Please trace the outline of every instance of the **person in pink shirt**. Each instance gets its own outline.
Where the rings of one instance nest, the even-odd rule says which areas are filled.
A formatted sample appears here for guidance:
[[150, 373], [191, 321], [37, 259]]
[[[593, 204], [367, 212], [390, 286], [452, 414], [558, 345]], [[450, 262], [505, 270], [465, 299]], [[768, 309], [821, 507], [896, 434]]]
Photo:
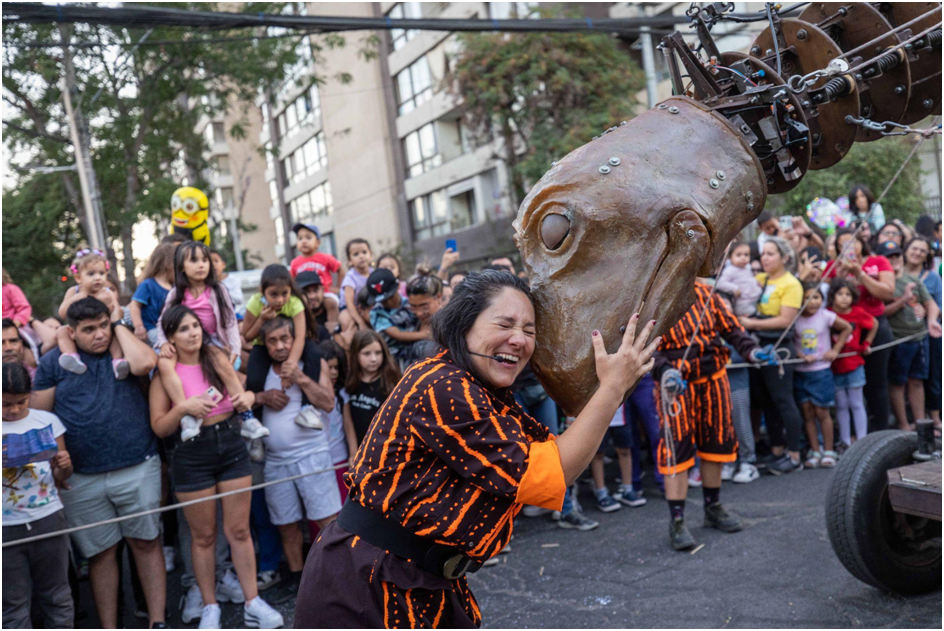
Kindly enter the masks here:
[[29, 342], [38, 346], [37, 351], [41, 354], [46, 352], [56, 345], [56, 331], [61, 325], [56, 319], [50, 318], [45, 322], [32, 317], [32, 308], [23, 291], [13, 283], [8, 271], [2, 270], [2, 317], [12, 321], [21, 334], [25, 334], [29, 338]]

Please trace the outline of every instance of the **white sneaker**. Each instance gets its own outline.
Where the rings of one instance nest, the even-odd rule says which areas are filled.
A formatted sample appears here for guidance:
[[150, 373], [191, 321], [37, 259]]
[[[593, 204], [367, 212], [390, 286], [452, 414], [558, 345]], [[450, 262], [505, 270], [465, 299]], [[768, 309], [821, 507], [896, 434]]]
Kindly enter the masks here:
[[201, 617], [204, 606], [201, 593], [197, 585], [193, 583], [181, 599], [181, 619], [184, 624], [189, 624], [193, 621]]
[[243, 418], [240, 433], [243, 437], [254, 440], [255, 439], [264, 437], [269, 435], [269, 429], [263, 426], [259, 420], [254, 417], [246, 417], [248, 418]]
[[245, 602], [245, 597], [243, 591], [236, 575], [231, 569], [227, 569], [222, 578], [216, 583], [216, 600], [223, 603], [231, 602], [236, 604]]
[[173, 572], [175, 568], [176, 553], [174, 548], [170, 546], [163, 546], [163, 554], [165, 562], [165, 569], [167, 573]]
[[735, 463], [724, 463], [722, 468], [721, 475], [721, 481], [731, 481], [735, 472]]
[[310, 405], [306, 405], [301, 407], [294, 421], [298, 425], [307, 428], [317, 430], [324, 430], [323, 412]]
[[211, 604], [203, 607], [200, 620], [199, 629], [220, 629], [221, 627], [220, 621], [221, 615], [221, 610], [219, 604]]
[[738, 470], [733, 477], [733, 482], [738, 483], [749, 483], [759, 478], [760, 474], [757, 468], [753, 464], [742, 462], [740, 465]]
[[246, 603], [244, 607], [244, 622], [246, 626], [251, 628], [270, 629], [280, 628], [284, 623], [282, 615], [261, 598], [257, 597]]
[[200, 429], [204, 419], [198, 419], [190, 415], [185, 415], [181, 420], [181, 440], [185, 442], [194, 438], [200, 434]]
[[526, 517], [530, 518], [543, 516], [551, 513], [552, 511], [550, 509], [529, 505], [525, 505], [522, 509], [521, 514]]
[[690, 470], [689, 478], [688, 482], [689, 486], [694, 487], [702, 487], [702, 477], [699, 469], [696, 467]]

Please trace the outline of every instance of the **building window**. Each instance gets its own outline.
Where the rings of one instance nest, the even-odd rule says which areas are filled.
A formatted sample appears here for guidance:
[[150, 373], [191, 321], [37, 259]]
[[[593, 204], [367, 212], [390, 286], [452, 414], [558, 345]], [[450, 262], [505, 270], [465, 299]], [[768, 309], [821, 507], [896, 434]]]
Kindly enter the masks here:
[[290, 202], [289, 207], [290, 214], [294, 222], [308, 223], [319, 217], [333, 214], [333, 203], [330, 188], [330, 183], [326, 182], [298, 196]]
[[476, 209], [475, 196], [473, 190], [470, 190], [450, 198], [450, 222], [452, 231], [456, 231], [469, 226], [475, 223]]
[[320, 120], [321, 114], [320, 98], [317, 86], [313, 85], [289, 104], [277, 119], [280, 138], [284, 139], [292, 135], [305, 126], [313, 124]]
[[493, 19], [515, 19], [538, 18], [538, 2], [488, 2], [489, 17]]
[[204, 135], [208, 145], [212, 148], [216, 144], [225, 142], [225, 128], [223, 122], [213, 122], [207, 125], [204, 132]]
[[447, 202], [444, 189], [418, 198], [411, 201], [411, 206], [414, 228], [415, 239], [418, 241], [449, 233], [450, 229]]
[[327, 156], [324, 132], [320, 132], [307, 141], [284, 160], [286, 178], [290, 184], [294, 184], [323, 169], [327, 168]]
[[215, 160], [214, 169], [218, 175], [223, 176], [230, 175], [231, 173], [229, 156], [225, 155], [220, 155], [222, 156], [217, 156]]
[[442, 156], [439, 152], [434, 123], [430, 123], [407, 135], [403, 142], [409, 177], [416, 177], [442, 164]]
[[275, 180], [269, 180], [268, 184], [269, 186], [269, 190], [271, 205], [277, 204], [278, 200], [278, 186]]
[[399, 108], [399, 114], [404, 115], [428, 100], [432, 94], [432, 79], [427, 58], [424, 56], [400, 72], [396, 77]]
[[[422, 3], [418, 2], [405, 2], [394, 5], [386, 15], [393, 19], [416, 19], [422, 17]], [[412, 29], [391, 29], [392, 46], [393, 50], [399, 50], [419, 32]]]
[[217, 206], [220, 211], [234, 205], [233, 187], [222, 187], [216, 189], [216, 196]]

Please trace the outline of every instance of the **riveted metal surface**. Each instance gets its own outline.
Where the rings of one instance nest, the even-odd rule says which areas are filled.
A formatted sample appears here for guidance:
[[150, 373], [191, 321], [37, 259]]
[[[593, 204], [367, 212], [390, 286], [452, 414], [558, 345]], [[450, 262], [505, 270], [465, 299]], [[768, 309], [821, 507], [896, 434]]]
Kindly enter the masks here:
[[[899, 122], [910, 125], [929, 115], [941, 113], [942, 80], [941, 69], [942, 55], [939, 51], [924, 51], [917, 60], [910, 63], [911, 89], [911, 97], [906, 110]], [[936, 12], [909, 27], [912, 34], [917, 34], [942, 20], [941, 4], [936, 2], [885, 2], [878, 5], [892, 26], [904, 24], [937, 7]]]

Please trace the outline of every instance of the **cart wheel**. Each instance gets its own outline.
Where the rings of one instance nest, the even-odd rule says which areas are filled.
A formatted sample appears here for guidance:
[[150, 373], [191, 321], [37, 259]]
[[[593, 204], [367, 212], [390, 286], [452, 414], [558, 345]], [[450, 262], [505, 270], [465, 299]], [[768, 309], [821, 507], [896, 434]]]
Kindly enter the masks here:
[[827, 492], [826, 523], [830, 541], [838, 558], [850, 573], [860, 580], [883, 590], [904, 594], [914, 594], [941, 590], [942, 581], [941, 522], [894, 512], [888, 496], [887, 470], [910, 464], [918, 442], [916, 433], [888, 430], [868, 435], [848, 450], [840, 461]]

